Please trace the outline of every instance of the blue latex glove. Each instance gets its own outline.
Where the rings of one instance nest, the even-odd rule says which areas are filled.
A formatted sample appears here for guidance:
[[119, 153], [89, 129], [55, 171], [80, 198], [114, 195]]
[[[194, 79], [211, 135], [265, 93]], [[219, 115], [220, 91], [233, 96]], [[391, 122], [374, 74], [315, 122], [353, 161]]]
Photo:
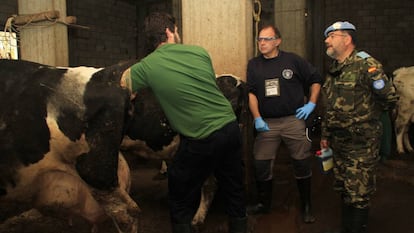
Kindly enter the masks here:
[[256, 130], [259, 132], [263, 132], [268, 131], [270, 130], [267, 123], [261, 118], [263, 117], [256, 117], [254, 120]]
[[297, 109], [296, 112], [296, 118], [301, 119], [302, 119], [306, 120], [315, 108], [316, 104], [313, 103], [309, 101], [309, 102], [302, 107]]

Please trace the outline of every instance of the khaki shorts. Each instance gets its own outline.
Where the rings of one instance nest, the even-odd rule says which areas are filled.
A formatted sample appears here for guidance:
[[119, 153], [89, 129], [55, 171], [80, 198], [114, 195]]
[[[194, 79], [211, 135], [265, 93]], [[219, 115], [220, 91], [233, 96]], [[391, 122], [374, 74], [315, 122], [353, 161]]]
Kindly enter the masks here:
[[306, 134], [306, 130], [305, 121], [298, 119], [293, 115], [291, 116], [276, 118], [268, 118], [263, 120], [268, 124], [270, 131], [264, 132], [259, 132], [255, 140], [253, 153], [256, 160], [271, 160], [276, 158], [281, 143], [283, 140], [289, 151], [290, 157], [296, 160], [301, 160], [311, 156], [311, 143]]

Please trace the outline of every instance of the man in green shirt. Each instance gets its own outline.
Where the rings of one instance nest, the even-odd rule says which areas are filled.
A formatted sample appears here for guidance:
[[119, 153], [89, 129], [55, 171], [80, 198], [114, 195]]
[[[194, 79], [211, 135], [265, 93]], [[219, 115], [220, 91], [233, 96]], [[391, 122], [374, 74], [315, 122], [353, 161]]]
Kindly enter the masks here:
[[238, 233], [246, 232], [246, 221], [245, 198], [243, 180], [243, 166], [241, 156], [241, 136], [236, 117], [229, 102], [224, 96], [216, 84], [215, 74], [210, 57], [206, 50], [198, 46], [180, 44], [180, 39], [174, 17], [165, 13], [152, 13], [145, 20], [144, 24], [147, 41], [153, 51], [138, 63], [132, 66], [124, 75], [123, 80], [126, 86], [134, 93], [139, 94], [139, 89], [147, 87], [151, 88], [161, 105], [172, 128], [180, 134], [180, 145], [172, 163], [168, 169], [170, 213], [173, 233], [183, 233], [192, 232], [191, 222], [199, 204], [202, 186], [207, 177], [214, 174], [224, 195], [226, 206], [226, 212], [229, 217], [229, 232]]

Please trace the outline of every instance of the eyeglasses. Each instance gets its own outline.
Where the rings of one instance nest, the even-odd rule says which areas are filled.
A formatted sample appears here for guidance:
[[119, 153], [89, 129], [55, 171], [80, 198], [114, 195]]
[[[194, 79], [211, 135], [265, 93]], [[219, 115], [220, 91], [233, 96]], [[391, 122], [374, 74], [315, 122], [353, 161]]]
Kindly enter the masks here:
[[259, 42], [263, 41], [267, 42], [278, 39], [278, 37], [258, 37], [257, 40], [257, 42]]
[[331, 39], [332, 39], [336, 36], [340, 36], [344, 37], [348, 35], [347, 34], [343, 34], [331, 33], [332, 34], [327, 34], [329, 35], [325, 38], [329, 38], [328, 37]]

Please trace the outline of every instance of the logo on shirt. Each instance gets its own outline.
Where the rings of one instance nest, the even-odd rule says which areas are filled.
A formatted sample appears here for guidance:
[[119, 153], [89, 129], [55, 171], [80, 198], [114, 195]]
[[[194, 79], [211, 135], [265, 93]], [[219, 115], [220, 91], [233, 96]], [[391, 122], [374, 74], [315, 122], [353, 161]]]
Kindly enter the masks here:
[[283, 78], [287, 79], [291, 79], [293, 76], [293, 71], [290, 69], [284, 69], [282, 72], [282, 74]]

